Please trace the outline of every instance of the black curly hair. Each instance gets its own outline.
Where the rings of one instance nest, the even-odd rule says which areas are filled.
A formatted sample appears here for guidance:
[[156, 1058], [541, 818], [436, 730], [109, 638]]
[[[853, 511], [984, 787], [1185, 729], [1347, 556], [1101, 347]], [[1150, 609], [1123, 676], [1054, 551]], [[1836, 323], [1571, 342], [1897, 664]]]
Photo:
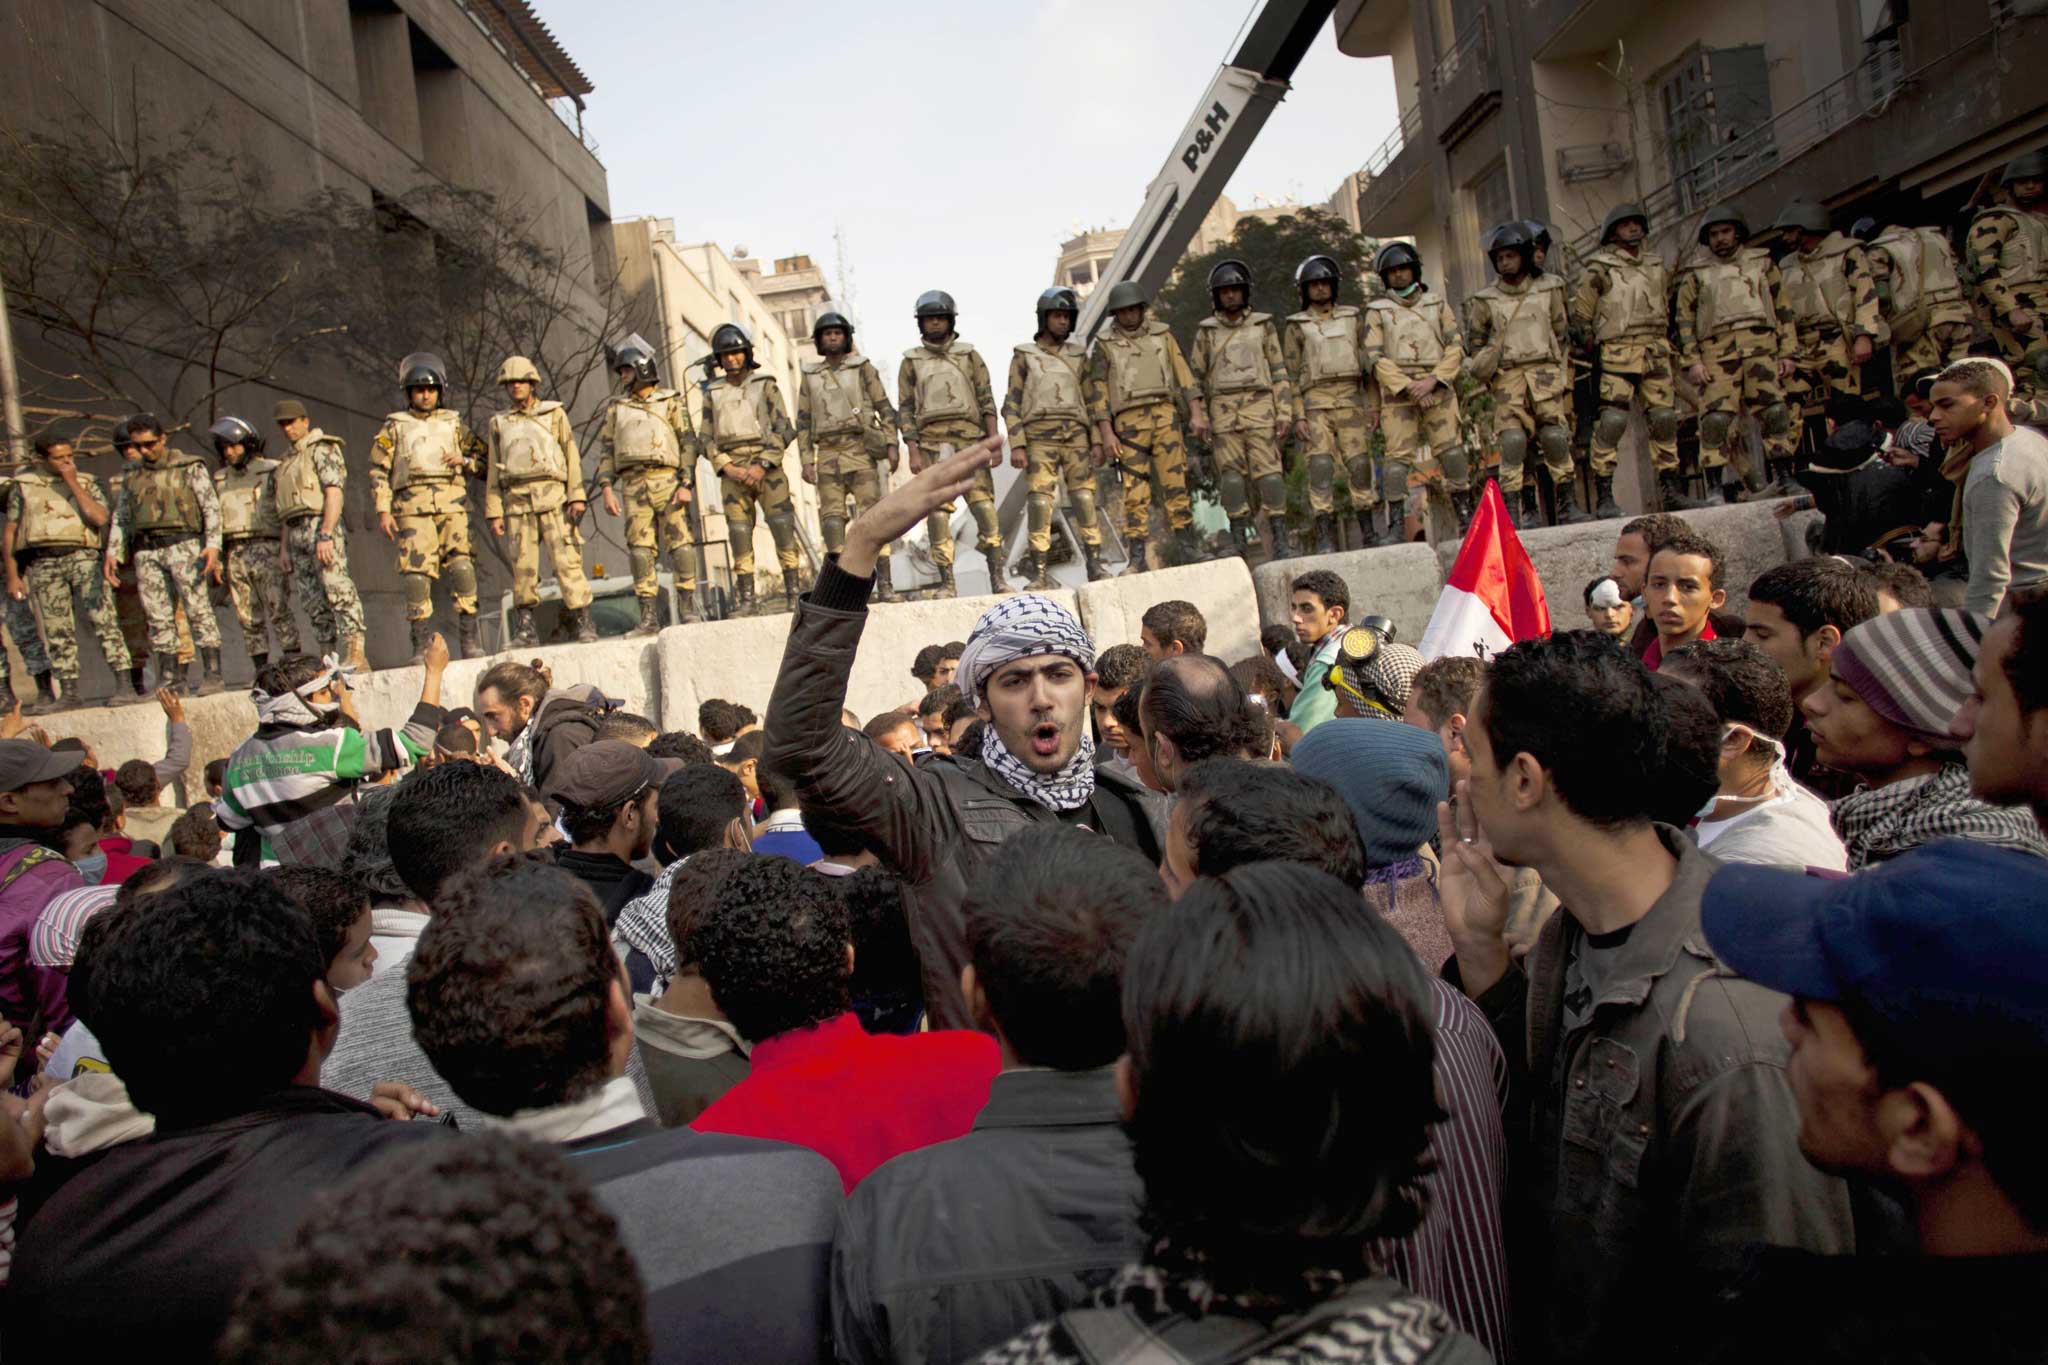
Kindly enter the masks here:
[[669, 731], [661, 734], [648, 744], [646, 751], [650, 757], [679, 759], [686, 764], [710, 764], [715, 761], [710, 747], [697, 735], [681, 731]]
[[696, 958], [718, 1005], [742, 1036], [756, 1042], [835, 1017], [850, 1007], [845, 955], [852, 938], [843, 899], [823, 876], [785, 858], [761, 857], [727, 875], [702, 913], [693, 937]]
[[342, 1359], [379, 1365], [422, 1360], [558, 1362], [562, 1365], [636, 1365], [651, 1358], [643, 1282], [612, 1214], [559, 1153], [542, 1144], [489, 1133], [452, 1140], [405, 1145], [369, 1163], [323, 1196], [288, 1243], [259, 1262], [240, 1292], [221, 1342], [220, 1359], [238, 1365], [305, 1365]]
[[724, 878], [757, 856], [741, 850], [713, 846], [695, 853], [676, 869], [670, 881], [670, 892], [666, 920], [679, 973], [697, 971], [694, 936], [705, 909], [711, 902]]
[[82, 1009], [137, 1106], [165, 1127], [235, 1114], [263, 1095], [292, 1084], [306, 1062], [311, 1034], [325, 1024], [313, 993], [328, 968], [310, 917], [266, 878], [243, 872], [213, 871], [164, 892], [141, 906], [95, 917]]
[[532, 859], [504, 857], [449, 884], [406, 966], [407, 1002], [415, 1039], [433, 1067], [466, 1103], [497, 1116], [573, 1102], [610, 1078], [609, 987], [624, 980], [599, 906], [586, 884], [571, 874]]
[[431, 904], [445, 883], [485, 862], [497, 842], [518, 840], [529, 815], [520, 783], [506, 772], [477, 763], [453, 762], [416, 770], [404, 777], [390, 801], [386, 830], [387, 845], [394, 868], [414, 896]]
[[363, 884], [348, 873], [319, 865], [295, 864], [266, 868], [260, 874], [309, 915], [319, 939], [324, 961], [331, 964], [340, 952], [354, 923], [370, 911], [369, 895]]

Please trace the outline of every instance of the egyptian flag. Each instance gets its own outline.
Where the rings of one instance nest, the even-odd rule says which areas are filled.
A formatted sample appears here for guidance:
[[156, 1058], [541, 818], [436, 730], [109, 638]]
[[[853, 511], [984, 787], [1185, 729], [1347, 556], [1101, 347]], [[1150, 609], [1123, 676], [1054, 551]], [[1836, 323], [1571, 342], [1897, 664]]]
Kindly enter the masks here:
[[1508, 516], [1499, 486], [1489, 479], [1418, 650], [1425, 660], [1452, 655], [1468, 655], [1488, 659], [1517, 641], [1547, 636], [1552, 629], [1542, 584]]

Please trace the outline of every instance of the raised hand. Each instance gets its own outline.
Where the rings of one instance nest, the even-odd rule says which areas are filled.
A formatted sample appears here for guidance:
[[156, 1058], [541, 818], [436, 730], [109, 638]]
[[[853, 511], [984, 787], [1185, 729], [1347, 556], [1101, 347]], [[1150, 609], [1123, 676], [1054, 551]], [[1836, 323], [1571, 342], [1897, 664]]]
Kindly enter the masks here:
[[967, 446], [926, 466], [919, 474], [878, 501], [849, 525], [839, 563], [846, 572], [864, 578], [874, 574], [879, 550], [893, 542], [948, 502], [965, 493], [973, 484], [978, 471], [992, 468], [1000, 461], [1004, 442], [996, 435]]

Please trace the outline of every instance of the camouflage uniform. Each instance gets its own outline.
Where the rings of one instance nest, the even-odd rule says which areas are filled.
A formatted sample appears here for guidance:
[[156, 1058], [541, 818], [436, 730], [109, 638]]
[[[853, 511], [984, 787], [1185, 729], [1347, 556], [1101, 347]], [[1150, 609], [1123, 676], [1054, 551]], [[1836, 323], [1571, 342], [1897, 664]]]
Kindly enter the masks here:
[[573, 431], [560, 401], [539, 399], [523, 409], [515, 407], [493, 415], [487, 431], [486, 519], [503, 522], [513, 547], [513, 599], [515, 607], [530, 608], [539, 601], [540, 551], [544, 541], [551, 555], [564, 611], [581, 611], [592, 599], [582, 565], [581, 536], [566, 506], [585, 501], [580, 455]]
[[1532, 439], [1554, 481], [1561, 484], [1573, 477], [1569, 421], [1570, 374], [1567, 350], [1567, 322], [1563, 284], [1543, 285], [1552, 276], [1524, 277], [1518, 284], [1499, 279], [1467, 300], [1466, 340], [1472, 349], [1469, 368], [1474, 377], [1488, 383], [1496, 406], [1494, 436], [1501, 450], [1499, 484], [1504, 494], [1514, 494], [1523, 487], [1525, 461]]
[[1073, 339], [1051, 346], [1040, 340], [1013, 349], [1002, 418], [1011, 448], [1027, 458], [1029, 546], [1041, 556], [1050, 550], [1052, 520], [1062, 476], [1066, 481], [1076, 531], [1084, 547], [1101, 546], [1091, 449], [1095, 442], [1095, 423], [1107, 415], [1088, 401], [1087, 350]]
[[[2041, 370], [2048, 367], [2048, 321], [2042, 314], [2048, 307], [2048, 212], [2007, 202], [1984, 209], [1972, 221], [1965, 248], [1979, 300], [2003, 355], [2014, 371], [2019, 388], [2030, 390], [2041, 384]], [[2022, 310], [2033, 316], [2025, 328], [2014, 325], [2013, 314]]]
[[465, 478], [482, 476], [487, 458], [485, 445], [451, 408], [438, 408], [424, 414], [410, 408], [389, 414], [370, 448], [369, 473], [374, 509], [379, 516], [390, 515], [395, 523], [399, 569], [409, 622], [426, 621], [433, 615], [432, 584], [445, 570], [455, 613], [473, 617], [479, 610], [477, 578]]
[[1353, 511], [1368, 510], [1378, 504], [1377, 480], [1370, 456], [1371, 436], [1378, 415], [1369, 408], [1364, 316], [1358, 307], [1342, 304], [1312, 305], [1288, 317], [1282, 335], [1284, 356], [1296, 396], [1296, 417], [1307, 425], [1306, 460], [1307, 486], [1311, 513], [1320, 516], [1333, 512], [1334, 473], [1340, 460], [1345, 468]]
[[218, 649], [221, 641], [203, 565], [204, 552], [221, 548], [221, 510], [211, 479], [198, 457], [178, 455], [166, 448], [162, 462], [145, 462], [129, 474], [114, 509], [107, 553], [117, 563], [132, 553], [144, 612], [148, 620], [152, 647], [163, 668], [166, 657], [175, 657], [179, 647], [176, 610], [182, 604], [196, 645], [203, 649]]
[[[25, 669], [31, 675], [49, 673], [53, 667], [38, 631], [34, 610], [27, 600], [15, 600], [0, 592], [0, 614], [22, 657]], [[34, 465], [0, 467], [0, 506], [10, 501], [12, 480], [21, 472], [33, 471]]]
[[[82, 606], [108, 664], [117, 675], [131, 666], [131, 657], [121, 631], [111, 589], [104, 582], [98, 549], [101, 533], [87, 522], [62, 478], [46, 470], [32, 468], [10, 478], [5, 515], [15, 528], [15, 551], [25, 573], [28, 598], [9, 602], [33, 613], [28, 602], [40, 609], [48, 640], [48, 656], [40, 670], [24, 649], [24, 662], [31, 673], [53, 672], [74, 696], [79, 669], [74, 596]], [[92, 475], [79, 471], [76, 477], [85, 493], [103, 506], [109, 502]]]
[[[889, 460], [897, 445], [897, 415], [874, 365], [863, 355], [852, 352], [805, 363], [796, 405], [795, 428], [801, 459], [807, 471], [813, 471], [819, 499], [820, 531], [828, 553], [843, 549], [846, 524], [878, 502], [885, 489]], [[883, 546], [878, 556], [886, 561], [891, 547]], [[878, 570], [877, 581], [886, 584], [889, 576]]]
[[1952, 244], [1939, 228], [1887, 227], [1867, 244], [1866, 251], [1883, 318], [1890, 327], [1894, 376], [1901, 384], [1916, 373], [1940, 368], [1968, 355], [1973, 327]]
[[1823, 412], [1831, 396], [1859, 397], [1865, 392], [1861, 365], [1851, 361], [1851, 348], [1859, 337], [1869, 337], [1874, 348], [1889, 341], [1889, 331], [1882, 318], [1875, 284], [1864, 245], [1838, 232], [1831, 232], [1813, 252], [1790, 252], [1779, 263], [1783, 305], [1796, 331], [1795, 373], [1785, 386], [1793, 432]]
[[337, 518], [331, 540], [334, 564], [321, 566], [317, 551], [327, 488], [344, 489], [347, 475], [343, 442], [314, 427], [298, 440], [270, 474], [265, 503], [269, 515], [284, 528], [284, 547], [290, 563], [292, 585], [298, 606], [310, 622], [323, 649], [332, 650], [345, 641], [362, 637], [365, 630], [362, 607], [347, 565], [347, 537], [341, 518]]
[[735, 575], [750, 581], [754, 573], [754, 532], [757, 506], [764, 514], [777, 550], [778, 564], [786, 575], [799, 566], [795, 513], [783, 456], [796, 435], [786, 415], [775, 377], [757, 369], [744, 371], [738, 383], [723, 374], [710, 382], [706, 395], [703, 441], [715, 471], [722, 474], [730, 465], [755, 465], [766, 471], [760, 485], [751, 487], [730, 478], [720, 485]]
[[[1469, 457], [1459, 438], [1459, 407], [1454, 386], [1465, 357], [1456, 316], [1449, 303], [1421, 284], [1405, 299], [1391, 294], [1368, 304], [1366, 348], [1380, 393], [1381, 424], [1387, 440], [1382, 492], [1389, 502], [1407, 499], [1411, 490], [1437, 484], [1453, 494], [1467, 491], [1470, 476]], [[1437, 402], [1425, 408], [1404, 395], [1411, 381], [1427, 377], [1438, 379]]]
[[1226, 514], [1235, 521], [1253, 516], [1251, 492], [1255, 488], [1260, 511], [1272, 518], [1284, 515], [1286, 494], [1276, 427], [1284, 420], [1290, 423], [1300, 414], [1272, 315], [1246, 310], [1235, 322], [1218, 312], [1200, 321], [1188, 363], [1204, 399], [1212, 431], [1218, 491]]
[[1591, 426], [1588, 463], [1596, 478], [1612, 478], [1617, 464], [1620, 440], [1626, 431], [1631, 400], [1640, 393], [1648, 426], [1653, 469], [1660, 472], [1678, 469], [1677, 435], [1679, 423], [1669, 338], [1669, 282], [1664, 260], [1651, 250], [1631, 251], [1611, 240], [1589, 255], [1570, 300], [1569, 319], [1575, 329], [1598, 346], [1598, 414]]
[[[987, 439], [989, 420], [998, 414], [987, 364], [971, 345], [954, 336], [939, 345], [924, 344], [906, 351], [898, 367], [898, 406], [904, 439], [917, 444], [927, 465], [937, 459], [942, 446], [949, 443], [958, 449]], [[992, 471], [980, 468], [966, 498], [977, 527], [977, 549], [984, 552], [1002, 548], [994, 501]], [[952, 563], [951, 501], [934, 511], [928, 521], [933, 562], [941, 566]]]
[[1736, 468], [1750, 487], [1761, 487], [1761, 471], [1751, 470], [1743, 444], [1729, 444], [1739, 414], [1750, 411], [1760, 418], [1767, 460], [1791, 459], [1797, 437], [1778, 370], [1779, 359], [1794, 357], [1798, 339], [1789, 312], [1782, 303], [1780, 274], [1766, 250], [1744, 246], [1722, 259], [1703, 247], [1680, 273], [1673, 313], [1681, 365], [1704, 364], [1708, 376], [1701, 394], [1701, 468], [1725, 465], [1731, 452], [1737, 456]]
[[275, 629], [279, 651], [287, 657], [301, 652], [301, 642], [291, 607], [289, 590], [280, 556], [281, 527], [272, 516], [264, 492], [279, 462], [253, 455], [238, 465], [223, 465], [212, 473], [221, 509], [226, 579], [249, 656], [260, 665], [269, 655], [267, 626]]
[[699, 445], [684, 398], [675, 390], [649, 386], [646, 392], [613, 396], [604, 416], [595, 482], [600, 490], [615, 486], [622, 502], [636, 599], [653, 599], [659, 594], [658, 567], [660, 553], [668, 554], [677, 591], [687, 597], [696, 589], [696, 551], [688, 501], [676, 502], [679, 491], [693, 491]]
[[1088, 402], [1090, 410], [1105, 415], [1124, 450], [1120, 462], [1128, 478], [1123, 482], [1125, 537], [1136, 542], [1148, 538], [1153, 478], [1158, 480], [1162, 508], [1170, 531], [1181, 532], [1192, 526], [1192, 508], [1187, 489], [1187, 456], [1174, 400], [1176, 393], [1189, 405], [1200, 398], [1192, 373], [1168, 326], [1148, 317], [1136, 331], [1126, 331], [1113, 320], [1098, 330], [1090, 355]]

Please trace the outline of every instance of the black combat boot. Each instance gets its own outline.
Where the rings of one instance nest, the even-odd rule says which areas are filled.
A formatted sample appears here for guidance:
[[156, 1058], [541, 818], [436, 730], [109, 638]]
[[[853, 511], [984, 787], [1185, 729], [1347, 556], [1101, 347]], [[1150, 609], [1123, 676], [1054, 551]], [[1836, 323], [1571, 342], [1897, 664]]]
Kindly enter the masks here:
[[1207, 548], [1195, 527], [1191, 523], [1176, 529], [1173, 533], [1173, 543], [1176, 562], [1182, 565], [1203, 562], [1207, 556]]
[[655, 598], [651, 596], [638, 599], [639, 617], [638, 624], [626, 633], [628, 638], [645, 638], [655, 636], [659, 631], [658, 606]]
[[573, 627], [575, 641], [579, 643], [595, 643], [599, 637], [590, 609], [586, 607], [569, 613], [569, 622]]
[[693, 585], [686, 588], [678, 588], [676, 592], [676, 601], [679, 614], [676, 623], [684, 625], [702, 623], [704, 617], [699, 607], [697, 588]]
[[1336, 552], [1337, 548], [1334, 514], [1326, 513], [1319, 513], [1314, 518], [1313, 530], [1317, 554], [1330, 554]]
[[480, 641], [478, 619], [474, 613], [468, 614], [458, 613], [456, 617], [458, 644], [462, 657], [467, 658], [477, 657], [483, 653]]
[[[47, 698], [39, 697], [34, 708], [37, 713], [51, 713], [76, 709], [82, 705], [78, 681], [75, 675], [59, 675], [54, 680]], [[40, 685], [50, 678], [49, 674], [37, 675]]]
[[1521, 491], [1520, 504], [1521, 502], [1520, 517], [1515, 524], [1520, 528], [1537, 528], [1543, 525], [1539, 494], [1534, 485], [1525, 484]]
[[1613, 486], [1614, 480], [1612, 476], [1595, 476], [1596, 496], [1595, 517], [1602, 519], [1622, 518], [1626, 514], [1615, 499]]
[[958, 596], [953, 563], [949, 562], [935, 566], [939, 574], [939, 582], [932, 590], [932, 600], [952, 599]]
[[1029, 553], [1026, 563], [1026, 571], [1028, 576], [1027, 589], [1034, 592], [1047, 592], [1057, 590], [1059, 585], [1052, 575], [1050, 563], [1050, 552], [1038, 552], [1034, 551]]
[[1254, 527], [1249, 517], [1243, 518], [1231, 518], [1229, 526], [1229, 533], [1236, 555], [1249, 561], [1251, 555], [1251, 548], [1255, 539]]
[[1101, 547], [1096, 544], [1085, 544], [1083, 550], [1087, 581], [1092, 582], [1100, 581], [1110, 576], [1101, 559]]
[[515, 607], [512, 644], [521, 647], [537, 646], [539, 642], [534, 622], [533, 607]]
[[1595, 519], [1590, 511], [1580, 504], [1578, 479], [1574, 477], [1560, 482], [1557, 486], [1557, 523], [1561, 525], [1572, 525], [1586, 523]]
[[[39, 712], [48, 709], [68, 709], [57, 707], [59, 695], [50, 669], [32, 675], [36, 691], [30, 705]], [[76, 689], [75, 685], [67, 689], [66, 695], [75, 695]]]
[[408, 621], [409, 639], [412, 651], [408, 664], [412, 666], [423, 665], [426, 650], [432, 634], [431, 619], [420, 619]]
[[1269, 562], [1292, 557], [1294, 552], [1287, 536], [1286, 520], [1284, 515], [1276, 514], [1268, 517], [1267, 522], [1269, 530]]
[[219, 647], [201, 647], [199, 651], [202, 676], [198, 691], [199, 695], [213, 695], [224, 691], [224, 678], [222, 670], [221, 651]]
[[1709, 504], [1688, 495], [1682, 476], [1676, 468], [1658, 471], [1659, 496], [1665, 511], [1670, 512], [1701, 509]]
[[872, 600], [876, 602], [891, 602], [895, 596], [892, 571], [891, 558], [887, 556], [878, 557], [872, 594]]
[[792, 569], [784, 569], [782, 574], [784, 594], [788, 609], [793, 612], [800, 593], [798, 570]]
[[1354, 508], [1354, 515], [1360, 534], [1360, 547], [1368, 549], [1382, 547], [1387, 542], [1377, 522], [1372, 508]]
[[1007, 593], [1015, 590], [1007, 576], [1003, 561], [1004, 557], [1001, 547], [993, 547], [983, 551], [990, 579], [991, 593]]
[[735, 580], [733, 617], [737, 618], [753, 616], [755, 609], [755, 583], [753, 575], [749, 572], [741, 575]]
[[145, 681], [145, 664], [131, 664], [128, 671], [129, 691], [124, 698], [118, 687], [112, 701], [143, 701], [149, 699], [150, 694]]
[[1405, 513], [1405, 499], [1396, 499], [1386, 502], [1387, 514], [1386, 544], [1401, 544], [1406, 542]]
[[1132, 538], [1127, 545], [1128, 559], [1126, 567], [1121, 576], [1127, 576], [1144, 573], [1149, 569], [1146, 538]]
[[0, 672], [0, 714], [11, 713], [21, 704], [24, 714], [34, 714], [40, 708], [22, 704], [13, 687], [11, 677]]
[[1475, 495], [1469, 490], [1452, 491], [1449, 496], [1457, 525], [1458, 533], [1462, 536], [1469, 527], [1473, 516], [1476, 504]]

